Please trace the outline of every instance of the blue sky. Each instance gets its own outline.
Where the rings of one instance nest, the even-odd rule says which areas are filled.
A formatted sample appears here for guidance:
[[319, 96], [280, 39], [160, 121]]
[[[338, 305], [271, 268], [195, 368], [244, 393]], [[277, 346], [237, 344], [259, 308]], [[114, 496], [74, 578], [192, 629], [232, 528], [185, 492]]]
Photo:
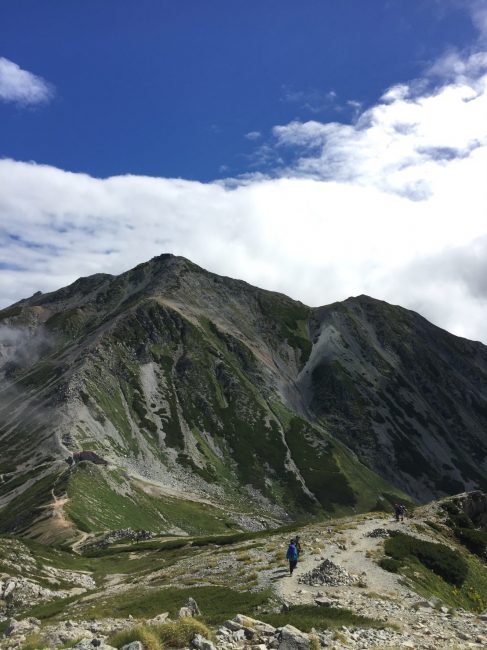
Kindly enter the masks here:
[[[255, 153], [258, 144], [267, 138], [272, 127], [295, 120], [351, 121], [357, 109], [347, 101], [369, 106], [390, 86], [416, 77], [447, 48], [464, 47], [475, 38], [475, 30], [468, 12], [453, 4], [422, 0], [306, 0], [188, 1], [148, 0], [14, 1], [4, 0], [0, 7], [0, 55], [52, 83], [56, 92], [50, 104], [25, 110], [9, 103], [0, 104], [0, 154], [14, 159], [30, 160], [101, 177], [125, 173], [207, 180], [268, 168], [273, 163]], [[259, 143], [244, 136], [252, 131], [262, 133]]]
[[207, 0], [40, 1], [2, 0], [0, 10], [0, 308], [40, 290], [49, 292], [94, 272], [119, 273], [163, 252], [183, 255], [210, 270], [282, 292], [315, 306], [363, 293], [414, 309], [452, 332], [487, 342], [487, 3], [483, 0]]

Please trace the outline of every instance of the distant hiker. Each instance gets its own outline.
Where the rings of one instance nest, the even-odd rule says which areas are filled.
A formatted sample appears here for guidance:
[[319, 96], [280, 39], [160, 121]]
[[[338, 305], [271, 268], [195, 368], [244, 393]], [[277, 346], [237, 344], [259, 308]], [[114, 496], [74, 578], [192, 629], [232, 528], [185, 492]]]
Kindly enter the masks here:
[[296, 535], [295, 540], [295, 545], [297, 553], [298, 559], [297, 557], [298, 561], [301, 554], [302, 549], [299, 539], [300, 541], [300, 537]]
[[290, 541], [287, 551], [286, 558], [289, 562], [290, 576], [296, 567], [298, 559], [298, 552], [296, 546], [295, 540], [294, 539]]
[[400, 519], [402, 523], [404, 520], [404, 516], [406, 516], [407, 512], [406, 508], [404, 504], [400, 504], [399, 509], [400, 507]]
[[396, 522], [399, 522], [400, 520], [401, 512], [401, 508], [400, 504], [396, 504], [398, 503], [394, 504], [394, 510]]

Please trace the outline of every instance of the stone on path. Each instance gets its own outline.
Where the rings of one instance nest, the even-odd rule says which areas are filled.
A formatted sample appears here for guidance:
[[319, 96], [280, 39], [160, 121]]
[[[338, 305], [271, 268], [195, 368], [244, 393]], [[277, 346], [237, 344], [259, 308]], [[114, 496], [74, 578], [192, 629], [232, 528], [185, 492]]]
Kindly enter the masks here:
[[315, 601], [316, 605], [323, 607], [330, 607], [332, 606], [332, 602], [331, 600], [327, 598], [322, 596], [323, 597], [319, 597], [315, 598]]

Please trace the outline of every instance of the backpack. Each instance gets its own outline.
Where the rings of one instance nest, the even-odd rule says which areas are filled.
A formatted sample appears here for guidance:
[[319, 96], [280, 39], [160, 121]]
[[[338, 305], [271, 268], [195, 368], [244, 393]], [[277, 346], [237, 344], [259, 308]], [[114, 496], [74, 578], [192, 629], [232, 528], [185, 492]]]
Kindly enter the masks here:
[[287, 551], [286, 558], [291, 561], [297, 560], [298, 558], [298, 553], [295, 545], [294, 544], [290, 544]]

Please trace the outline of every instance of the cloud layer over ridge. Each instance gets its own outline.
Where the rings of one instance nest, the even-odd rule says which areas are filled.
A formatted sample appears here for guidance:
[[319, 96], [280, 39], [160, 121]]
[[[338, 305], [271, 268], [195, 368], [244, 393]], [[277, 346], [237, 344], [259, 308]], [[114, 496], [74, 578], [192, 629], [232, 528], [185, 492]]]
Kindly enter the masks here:
[[162, 252], [181, 254], [212, 271], [240, 278], [262, 287], [282, 291], [310, 305], [319, 305], [363, 293], [414, 309], [454, 333], [487, 341], [487, 52], [449, 54], [432, 66], [422, 79], [390, 88], [376, 104], [361, 113], [353, 124], [296, 121], [275, 127], [264, 145], [276, 152], [276, 160], [284, 147], [293, 161], [269, 174], [206, 184], [176, 179], [123, 176], [99, 179], [50, 167], [10, 160], [0, 160], [0, 233], [2, 248], [0, 295], [4, 306], [39, 289], [49, 291], [67, 284], [80, 276], [98, 272], [118, 273]]

